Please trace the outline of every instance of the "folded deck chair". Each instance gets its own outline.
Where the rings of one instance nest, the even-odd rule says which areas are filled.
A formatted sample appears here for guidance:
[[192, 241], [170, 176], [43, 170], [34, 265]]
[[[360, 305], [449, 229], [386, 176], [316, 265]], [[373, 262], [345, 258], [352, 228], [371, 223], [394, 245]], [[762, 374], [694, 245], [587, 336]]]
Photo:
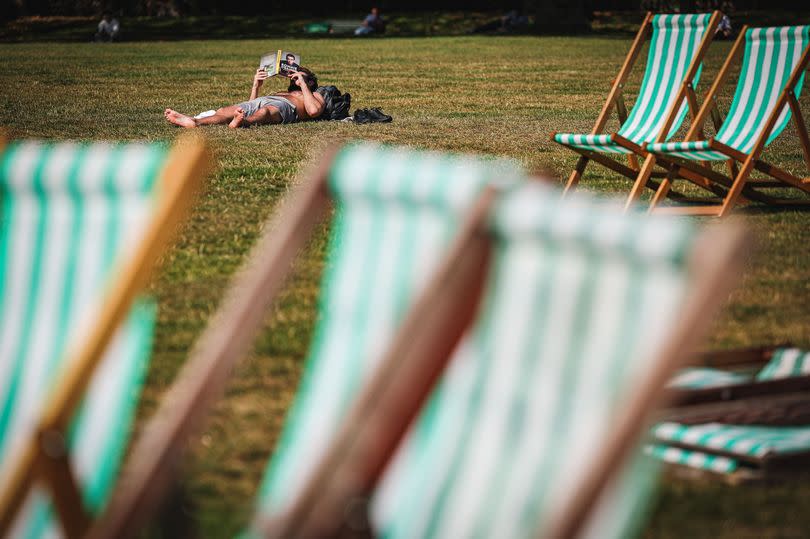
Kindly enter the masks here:
[[723, 378], [722, 371], [706, 370], [704, 377], [678, 376], [677, 385], [694, 388], [692, 392], [684, 392], [688, 405], [665, 411], [663, 415], [669, 419], [652, 428], [651, 443], [646, 449], [649, 454], [668, 463], [716, 475], [730, 483], [789, 476], [797, 472], [800, 464], [805, 471], [810, 462], [810, 353], [793, 347], [774, 350], [772, 359], [754, 376], [734, 374], [733, 378]]
[[207, 161], [203, 145], [195, 139], [185, 139], [171, 150], [163, 144], [127, 144], [11, 141], [0, 157], [0, 368], [0, 536], [33, 538], [58, 535], [79, 537], [107, 501], [123, 456], [150, 352], [155, 316], [154, 303], [136, 298], [176, 224], [190, 205]]
[[[605, 103], [590, 134], [552, 133], [551, 140], [569, 148], [581, 155], [566, 184], [565, 191], [571, 191], [577, 186], [588, 163], [592, 160], [636, 182], [627, 201], [628, 205], [640, 195], [645, 186], [656, 188], [660, 185], [649, 177], [666, 175], [665, 171], [654, 172], [656, 161], [643, 147], [644, 143], [663, 142], [670, 139], [679, 129], [689, 111], [695, 116], [698, 108], [694, 88], [699, 81], [704, 56], [715, 33], [721, 13], [707, 14], [654, 15], [648, 13], [615, 80]], [[628, 116], [623, 99], [624, 88], [633, 66], [648, 36], [650, 41], [646, 68], [637, 99]], [[620, 127], [616, 133], [603, 133], [614, 107], [619, 115]], [[621, 156], [628, 156], [630, 166], [626, 166], [616, 159]], [[645, 159], [643, 165], [639, 169], [637, 156]]]
[[[529, 537], [545, 529], [550, 537], [573, 537], [580, 523], [595, 537], [625, 537], [645, 502], [654, 478], [645, 459], [635, 458], [624, 469], [620, 464], [636, 443], [645, 416], [672, 369], [691, 349], [707, 316], [719, 303], [727, 268], [742, 252], [737, 230], [715, 230], [700, 239], [688, 224], [620, 215], [620, 208], [571, 197], [560, 203], [558, 192], [538, 185], [506, 191], [479, 232], [491, 250], [484, 297], [474, 325], [450, 358], [430, 358], [418, 352], [429, 314], [449, 296], [470, 291], [447, 289], [447, 283], [469, 279], [469, 273], [480, 271], [480, 247], [468, 249], [476, 264], [463, 265], [464, 253], [442, 266], [403, 324], [392, 346], [413, 352], [385, 356], [348, 414], [333, 445], [317, 465], [310, 457], [303, 472], [271, 476], [254, 532], [273, 537], [324, 537], [362, 531], [366, 504], [371, 496], [373, 530], [382, 537]], [[412, 372], [434, 371], [436, 360], [451, 365], [395, 458], [380, 454], [400, 425], [412, 423], [418, 377]], [[310, 434], [295, 448], [308, 457], [321, 438]], [[295, 494], [290, 485], [304, 478], [309, 482]]]
[[[784, 204], [792, 201], [762, 191], [763, 188], [777, 189], [794, 188], [810, 194], [810, 178], [800, 178], [761, 159], [762, 152], [782, 133], [792, 117], [798, 131], [806, 165], [810, 171], [810, 139], [798, 102], [810, 56], [810, 26], [780, 27], [743, 29], [710, 90], [685, 140], [681, 142], [658, 142], [647, 145], [647, 149], [670, 167], [669, 175], [661, 182], [651, 203], [652, 209], [671, 213], [725, 216], [743, 198], [768, 204]], [[702, 141], [701, 129], [715, 102], [718, 90], [730, 73], [731, 67], [744, 44], [742, 67], [730, 111], [714, 137]], [[698, 175], [698, 179], [682, 175], [687, 180], [713, 193], [721, 195], [720, 203], [685, 206], [658, 207], [672, 186], [676, 174], [684, 171]], [[711, 169], [710, 162], [727, 163], [731, 173], [727, 175]], [[768, 180], [750, 180], [749, 176], [755, 169], [773, 178]], [[791, 202], [807, 202], [807, 197]]]
[[[304, 483], [311, 466], [318, 460], [356, 394], [389, 344], [405, 313], [449, 249], [453, 238], [470, 227], [463, 222], [484, 218], [474, 211], [481, 197], [491, 196], [491, 189], [523, 180], [521, 169], [508, 161], [437, 154], [363, 143], [346, 146], [323, 157], [318, 168], [307, 175], [293, 199], [284, 205], [257, 245], [244, 272], [233, 283], [231, 295], [199, 341], [195, 351], [132, 452], [121, 489], [90, 537], [119, 537], [133, 532], [148, 519], [167, 483], [187, 436], [194, 430], [223, 388], [232, 364], [247, 351], [296, 254], [332, 200], [336, 206], [316, 328], [298, 397], [290, 414], [263, 489], [262, 502], [275, 509], [285, 507]], [[435, 337], [421, 348], [428, 357], [446, 353], [471, 316], [441, 317], [446, 311], [438, 301], [423, 319]], [[462, 287], [452, 299], [463, 304], [474, 303], [480, 286], [455, 278], [444, 286], [450, 290]]]

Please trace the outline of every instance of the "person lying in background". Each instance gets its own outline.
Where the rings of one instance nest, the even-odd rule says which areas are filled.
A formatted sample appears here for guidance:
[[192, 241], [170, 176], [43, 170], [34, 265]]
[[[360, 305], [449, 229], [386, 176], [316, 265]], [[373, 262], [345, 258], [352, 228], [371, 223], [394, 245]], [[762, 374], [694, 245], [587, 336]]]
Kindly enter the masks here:
[[164, 114], [166, 120], [175, 125], [186, 128], [192, 128], [211, 125], [228, 125], [233, 128], [267, 124], [285, 124], [317, 119], [324, 112], [324, 98], [319, 91], [317, 76], [307, 68], [301, 66], [298, 72], [291, 74], [289, 87], [286, 92], [277, 92], [270, 95], [258, 96], [259, 91], [268, 75], [264, 70], [257, 70], [250, 95], [247, 101], [191, 117], [180, 113], [170, 108], [165, 109]]

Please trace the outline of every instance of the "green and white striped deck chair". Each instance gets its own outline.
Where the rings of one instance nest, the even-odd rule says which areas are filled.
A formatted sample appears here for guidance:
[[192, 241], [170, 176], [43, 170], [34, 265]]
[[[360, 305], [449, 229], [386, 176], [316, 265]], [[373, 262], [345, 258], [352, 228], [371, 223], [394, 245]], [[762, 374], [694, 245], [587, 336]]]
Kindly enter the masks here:
[[[706, 259], [711, 243], [687, 223], [621, 214], [621, 206], [571, 196], [560, 202], [557, 193], [532, 185], [506, 193], [495, 207], [488, 229], [493, 243], [493, 259], [479, 316], [455, 355], [431, 404], [425, 409], [387, 473], [372, 503], [372, 519], [380, 536], [388, 538], [443, 537], [629, 537], [639, 524], [657, 475], [637, 448], [645, 417], [673, 369], [685, 358], [708, 314], [697, 305], [717, 307], [721, 297], [711, 287], [722, 280], [730, 258], [739, 256], [740, 238], [715, 238], [727, 253], [711, 262]], [[705, 262], [712, 277], [704, 280], [698, 267]]]
[[464, 218], [487, 185], [516, 183], [521, 177], [520, 170], [507, 162], [481, 160], [399, 150], [382, 150], [372, 147], [360, 146], [348, 149], [338, 156], [330, 178], [330, 189], [339, 205], [339, 214], [331, 241], [333, 248], [320, 307], [320, 319], [300, 389], [269, 467], [260, 494], [259, 508], [261, 512], [274, 513], [284, 510], [303, 485], [332, 437], [347, 409], [386, 348], [409, 305], [437, 267]]
[[139, 283], [141, 287], [169, 232], [155, 230], [172, 226], [189, 202], [176, 197], [189, 197], [197, 181], [201, 146], [186, 146], [171, 156], [167, 145], [14, 141], [0, 155], [0, 423], [0, 486], [3, 490], [0, 535], [25, 538], [80, 535], [88, 520], [103, 507], [113, 487], [126, 446], [150, 354], [155, 320], [155, 305], [145, 298], [132, 302]]
[[[810, 140], [798, 102], [810, 56], [810, 26], [781, 27], [743, 29], [710, 91], [684, 142], [658, 142], [646, 145], [648, 150], [672, 166], [670, 174], [661, 184], [652, 202], [654, 208], [669, 191], [675, 169], [686, 170], [698, 175], [697, 185], [724, 196], [720, 204], [679, 207], [660, 207], [661, 211], [722, 216], [727, 214], [741, 197], [766, 203], [786, 202], [764, 192], [760, 188], [795, 188], [810, 194], [810, 178], [800, 178], [761, 160], [761, 154], [783, 131], [792, 117], [797, 126], [806, 164], [810, 171]], [[718, 89], [726, 78], [744, 42], [744, 51], [741, 71], [731, 108], [715, 137], [701, 141], [701, 128], [715, 101]], [[714, 171], [707, 165], [711, 162], [728, 162], [731, 172], [730, 176]], [[771, 176], [773, 180], [748, 180], [754, 169]]]
[[[652, 428], [652, 443], [645, 448], [647, 453], [667, 463], [713, 474], [719, 474], [730, 483], [766, 478], [781, 473], [791, 474], [797, 472], [797, 465], [802, 464], [806, 470], [810, 455], [810, 425], [787, 426], [757, 425], [738, 425], [715, 422], [699, 424], [684, 424], [672, 421], [665, 421]], [[778, 389], [778, 381], [795, 382], [810, 375], [810, 353], [796, 348], [776, 349], [770, 362], [753, 377], [753, 386], [775, 381]], [[713, 377], [715, 387], [729, 388], [732, 392], [737, 389], [719, 374], [724, 371], [717, 371], [718, 375]], [[713, 386], [705, 377], [699, 380], [681, 380], [691, 387], [701, 389]], [[762, 415], [772, 421], [779, 419], [773, 410], [767, 410], [767, 401], [760, 401]], [[797, 403], [807, 402], [807, 394], [798, 394]], [[746, 379], [735, 383], [742, 383], [751, 379]]]
[[[576, 187], [589, 161], [593, 160], [636, 182], [628, 202], [637, 198], [653, 173], [656, 159], [644, 150], [644, 144], [669, 140], [680, 128], [690, 108], [694, 117], [697, 111], [697, 102], [694, 91], [700, 76], [703, 58], [713, 38], [720, 16], [719, 12], [708, 14], [647, 15], [609, 94], [608, 98], [590, 134], [552, 133], [551, 140], [578, 152], [581, 156], [566, 185], [566, 193]], [[648, 34], [650, 39], [646, 68], [636, 102], [628, 116], [622, 95], [627, 79]], [[603, 133], [611, 111], [615, 106], [621, 126], [616, 133]], [[625, 155], [630, 159], [630, 167], [623, 165], [616, 158]], [[639, 170], [636, 155], [646, 159]], [[650, 187], [657, 187], [657, 183], [651, 180]]]
[[[356, 142], [323, 157], [317, 170], [303, 180], [292, 200], [284, 204], [257, 245], [244, 271], [231, 288], [232, 294], [199, 341], [196, 353], [188, 362], [146, 432], [150, 434], [136, 444], [126, 474], [128, 488], [121, 491], [92, 537], [115, 537], [148, 519], [142, 506], [161, 494], [155, 484], [172, 474], [173, 455], [189, 435], [188, 425], [199, 420], [222, 390], [228, 372], [238, 357], [249, 350], [250, 342], [264, 319], [264, 313], [312, 227], [325, 213], [326, 201], [333, 200], [336, 207], [318, 311], [318, 320], [299, 391], [270, 464], [259, 498], [259, 514], [274, 514], [287, 509], [325, 451], [341, 421], [387, 348], [415, 296], [429, 280], [480, 198], [492, 190], [514, 184], [525, 178], [520, 168], [510, 161], [443, 154]], [[466, 291], [468, 297], [475, 297], [475, 289]]]

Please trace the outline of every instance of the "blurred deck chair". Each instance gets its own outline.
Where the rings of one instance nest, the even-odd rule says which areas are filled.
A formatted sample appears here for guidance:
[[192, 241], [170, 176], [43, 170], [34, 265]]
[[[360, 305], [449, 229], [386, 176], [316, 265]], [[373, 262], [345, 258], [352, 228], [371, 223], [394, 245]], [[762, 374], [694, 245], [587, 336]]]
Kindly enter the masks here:
[[[806, 166], [810, 173], [810, 139], [798, 102], [810, 56], [810, 26], [743, 29], [729, 54], [684, 142], [658, 142], [647, 145], [647, 149], [670, 167], [669, 175], [661, 182], [651, 203], [653, 210], [670, 213], [724, 216], [743, 198], [768, 204], [808, 203], [807, 198], [791, 200], [777, 197], [760, 190], [794, 188], [810, 194], [810, 178], [800, 178], [761, 159], [762, 152], [780, 135], [792, 118], [797, 128]], [[731, 66], [745, 44], [741, 72], [730, 111], [714, 137], [702, 141], [702, 127], [714, 106], [718, 91], [730, 73]], [[699, 176], [698, 180], [680, 174], [684, 178], [713, 193], [721, 195], [720, 203], [685, 206], [657, 206], [671, 189], [676, 173], [688, 171]], [[730, 174], [726, 175], [711, 169], [710, 162], [728, 163]], [[774, 179], [752, 180], [748, 178], [755, 169]]]
[[[571, 149], [581, 155], [565, 186], [565, 193], [575, 189], [590, 160], [594, 161], [635, 182], [627, 202], [627, 207], [640, 196], [645, 187], [656, 188], [660, 185], [650, 177], [663, 177], [667, 171], [655, 171], [656, 159], [643, 148], [644, 143], [668, 141], [680, 128], [689, 110], [693, 118], [697, 114], [698, 104], [694, 89], [700, 77], [703, 58], [714, 36], [721, 14], [716, 11], [711, 14], [647, 15], [615, 80], [602, 109], [590, 134], [551, 133], [551, 140]], [[636, 102], [628, 116], [623, 97], [626, 83], [635, 62], [648, 36], [650, 43], [646, 68]], [[618, 115], [620, 127], [617, 133], [603, 133], [614, 107]], [[623, 164], [616, 159], [622, 156], [628, 156], [629, 166]], [[640, 169], [637, 157], [645, 158]]]
[[[503, 193], [490, 208], [489, 219], [478, 221], [479, 231], [448, 258], [407, 317], [392, 345], [347, 415], [336, 440], [320, 463], [308, 458], [303, 473], [283, 474], [283, 468], [271, 468], [269, 486], [263, 492], [254, 534], [275, 537], [325, 537], [362, 533], [369, 502], [372, 529], [381, 537], [489, 537], [576, 536], [623, 537], [635, 524], [655, 479], [647, 460], [637, 454], [625, 469], [621, 464], [636, 445], [646, 415], [671, 371], [695, 343], [708, 315], [717, 307], [723, 292], [716, 289], [741, 253], [740, 231], [716, 229], [699, 238], [688, 224], [620, 215], [620, 207], [569, 197], [560, 203], [558, 191], [531, 183]], [[446, 284], [479, 280], [482, 238], [489, 250], [485, 294], [474, 324], [450, 357], [437, 359], [421, 351], [427, 316], [455, 292]], [[424, 396], [419, 387], [431, 378], [421, 373], [440, 371], [449, 361], [449, 368], [428, 403], [414, 406]], [[415, 423], [394, 457], [387, 453], [393, 434]], [[318, 436], [300, 440], [299, 452], [318, 444]], [[291, 482], [308, 481], [292, 496]], [[422, 410], [417, 418], [403, 411]]]
[[[159, 498], [165, 493], [186, 438], [195, 431], [217, 397], [223, 392], [227, 376], [237, 359], [247, 352], [296, 255], [316, 224], [326, 215], [330, 201], [336, 203], [327, 264], [322, 283], [318, 321], [299, 392], [273, 461], [273, 470], [263, 490], [278, 508], [305, 482], [304, 475], [320, 457], [358, 391], [385, 350], [418, 292], [424, 287], [457, 236], [470, 227], [464, 221], [484, 218], [476, 209], [479, 198], [524, 179], [522, 171], [510, 161], [472, 158], [359, 143], [328, 152], [304, 179], [292, 199], [282, 206], [231, 288], [231, 294], [211, 323], [151, 422], [133, 448], [132, 457], [123, 474], [123, 486], [90, 536], [111, 538], [133, 533], [149, 519]], [[466, 309], [470, 314], [449, 318], [448, 308], [437, 301], [423, 319], [433, 332], [430, 340], [418, 348], [428, 356], [447, 355], [472, 314], [480, 286], [459, 279], [445, 284], [453, 292], [453, 313]], [[482, 260], [471, 262], [482, 272]], [[428, 392], [432, 384], [425, 383], [422, 392]]]
[[0, 230], [0, 478], [0, 536], [35, 538], [46, 536], [81, 537], [94, 515], [104, 508], [124, 453], [149, 358], [155, 319], [154, 303], [137, 297], [174, 229], [190, 205], [208, 163], [202, 142], [184, 137], [171, 150], [163, 144], [12, 141], [0, 155], [0, 203], [3, 209]]
[[754, 375], [710, 369], [681, 373], [673, 383], [679, 387], [673, 398], [682, 405], [662, 412], [665, 420], [653, 427], [648, 453], [670, 464], [698, 472], [689, 474], [719, 478], [730, 483], [796, 476], [799, 471], [808, 471], [810, 463], [810, 353], [793, 347], [773, 349], [770, 360]]

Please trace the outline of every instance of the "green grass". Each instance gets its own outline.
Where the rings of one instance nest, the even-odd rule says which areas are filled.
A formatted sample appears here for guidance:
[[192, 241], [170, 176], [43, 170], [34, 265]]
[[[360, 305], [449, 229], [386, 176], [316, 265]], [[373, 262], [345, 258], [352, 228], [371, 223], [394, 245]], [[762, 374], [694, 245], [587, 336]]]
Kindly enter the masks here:
[[[220, 301], [228, 279], [243, 260], [261, 228], [307, 161], [317, 157], [328, 142], [364, 138], [444, 150], [498, 154], [517, 159], [530, 169], [551, 171], [565, 178], [577, 158], [547, 140], [550, 130], [588, 131], [629, 44], [626, 38], [457, 37], [453, 38], [365, 40], [185, 41], [165, 43], [0, 45], [0, 122], [13, 137], [136, 139], [171, 140], [178, 132], [162, 120], [165, 106], [192, 113], [246, 99], [259, 54], [278, 45], [299, 51], [322, 80], [352, 93], [355, 107], [380, 106], [396, 118], [392, 124], [358, 126], [340, 123], [315, 123], [242, 130], [211, 128], [205, 132], [216, 151], [218, 167], [192, 216], [149, 287], [161, 305], [156, 345], [137, 425], [141, 427], [175, 376], [191, 345]], [[185, 464], [184, 479], [191, 501], [190, 511], [204, 536], [226, 537], [248, 522], [253, 497], [298, 380], [311, 331], [325, 244], [325, 230], [321, 230], [300, 258], [295, 275], [270, 313], [252, 354], [240, 364], [205, 433], [191, 441], [191, 455]], [[754, 209], [738, 215], [760, 238], [758, 249], [752, 247], [743, 282], [711, 330], [710, 346], [727, 347], [787, 341], [810, 347], [807, 329], [810, 295], [810, 215], [806, 211]], [[800, 483], [747, 488], [736, 488], [668, 480], [647, 531], [646, 537], [802, 537], [810, 534], [810, 513], [797, 511], [799, 500], [810, 497], [810, 488]], [[770, 149], [770, 158], [796, 173], [806, 174], [797, 136], [791, 128]], [[601, 193], [620, 192], [628, 186], [597, 167], [590, 167], [582, 185]], [[704, 82], [715, 73], [730, 44], [716, 43], [709, 56]], [[802, 97], [802, 107], [810, 114], [810, 99]], [[283, 85], [271, 80], [269, 90]], [[628, 92], [631, 101], [637, 78]]]

